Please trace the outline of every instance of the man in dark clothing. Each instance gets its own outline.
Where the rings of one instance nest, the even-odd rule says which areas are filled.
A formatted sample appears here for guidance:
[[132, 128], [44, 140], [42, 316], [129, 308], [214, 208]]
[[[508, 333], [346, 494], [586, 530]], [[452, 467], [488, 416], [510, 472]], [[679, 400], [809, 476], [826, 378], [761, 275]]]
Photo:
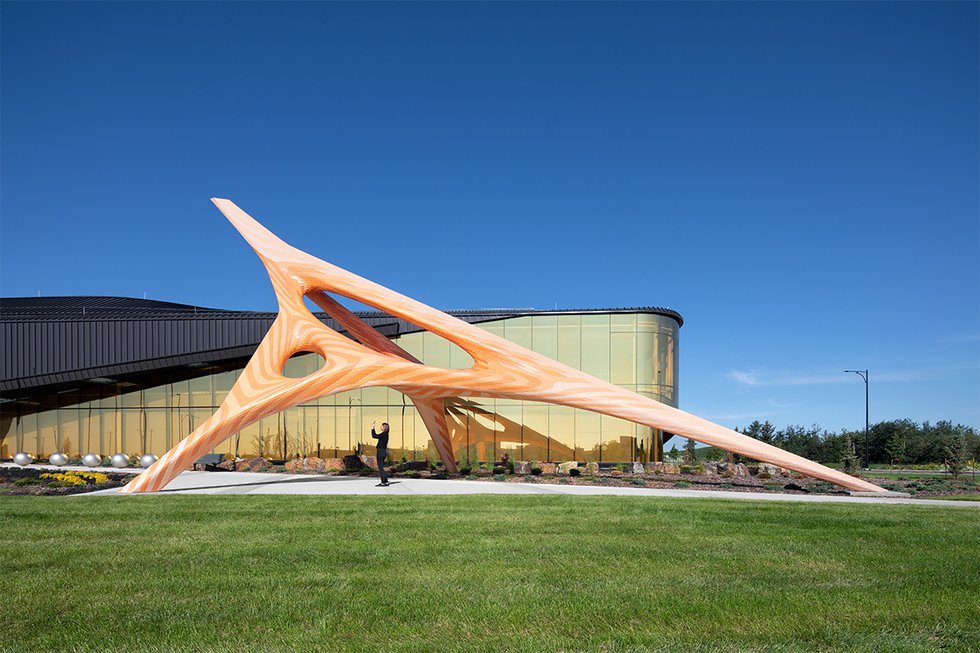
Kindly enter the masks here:
[[376, 432], [374, 427], [375, 423], [372, 423], [372, 429], [371, 434], [373, 438], [378, 440], [377, 447], [377, 463], [381, 478], [381, 482], [378, 486], [385, 487], [389, 485], [384, 466], [388, 453], [387, 449], [389, 436], [389, 423], [382, 423], [380, 433]]

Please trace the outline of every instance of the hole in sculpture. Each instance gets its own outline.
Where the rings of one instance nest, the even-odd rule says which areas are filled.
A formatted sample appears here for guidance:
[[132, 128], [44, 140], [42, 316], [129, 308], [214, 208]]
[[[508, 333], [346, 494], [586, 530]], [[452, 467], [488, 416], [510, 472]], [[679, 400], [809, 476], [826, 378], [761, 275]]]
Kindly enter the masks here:
[[[347, 311], [371, 328], [426, 365], [448, 369], [468, 369], [474, 365], [474, 360], [465, 350], [449, 340], [407, 320], [395, 317], [374, 307], [345, 297], [319, 291], [313, 291], [303, 298], [311, 312], [328, 326], [374, 349], [369, 341], [370, 335], [352, 333], [344, 324], [350, 317]], [[317, 304], [310, 296], [326, 295], [326, 299], [320, 298], [322, 305]], [[344, 300], [339, 309], [335, 306]]]
[[306, 377], [322, 368], [325, 362], [324, 358], [316, 352], [301, 351], [293, 354], [285, 363], [281, 372], [284, 377], [297, 379]]

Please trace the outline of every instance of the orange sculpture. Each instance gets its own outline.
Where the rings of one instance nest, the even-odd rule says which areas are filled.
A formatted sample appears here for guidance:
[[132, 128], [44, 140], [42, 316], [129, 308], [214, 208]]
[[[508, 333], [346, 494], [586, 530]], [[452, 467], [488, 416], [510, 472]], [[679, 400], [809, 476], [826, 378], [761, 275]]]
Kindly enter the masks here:
[[[881, 488], [583, 373], [314, 257], [283, 242], [228, 199], [212, 200], [258, 254], [269, 274], [280, 306], [277, 318], [218, 410], [191, 434], [120, 491], [125, 492], [158, 492], [202, 455], [243, 428], [264, 417], [324, 396], [368, 386], [388, 386], [405, 394], [414, 402], [448, 471], [457, 470], [446, 420], [446, 400], [461, 397], [492, 397], [549, 402], [601, 413], [663, 430], [860, 491], [883, 492]], [[349, 297], [408, 321], [459, 345], [475, 362], [469, 369], [446, 369], [425, 365], [354, 315], [327, 293]], [[317, 352], [325, 361], [322, 368], [303, 378], [285, 378], [281, 372], [288, 357], [301, 352]], [[306, 295], [357, 339], [357, 343], [324, 325], [304, 305]]]

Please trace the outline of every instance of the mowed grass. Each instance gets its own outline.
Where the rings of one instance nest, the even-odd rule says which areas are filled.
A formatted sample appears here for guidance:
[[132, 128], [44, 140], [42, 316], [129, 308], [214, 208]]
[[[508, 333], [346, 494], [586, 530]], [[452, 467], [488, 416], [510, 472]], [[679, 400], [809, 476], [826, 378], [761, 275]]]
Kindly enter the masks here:
[[626, 497], [455, 496], [434, 497], [170, 496], [142, 497], [0, 498], [0, 650], [19, 651], [826, 651], [976, 651], [980, 635], [980, 513], [972, 508], [790, 503]]

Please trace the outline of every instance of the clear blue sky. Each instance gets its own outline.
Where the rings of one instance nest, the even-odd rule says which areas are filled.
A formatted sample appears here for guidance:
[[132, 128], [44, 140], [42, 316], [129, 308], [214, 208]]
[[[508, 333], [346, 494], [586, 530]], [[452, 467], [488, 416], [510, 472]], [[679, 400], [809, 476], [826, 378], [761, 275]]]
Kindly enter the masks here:
[[681, 407], [733, 427], [757, 418], [838, 428], [863, 426], [863, 384], [843, 368], [872, 369], [872, 418], [948, 419], [980, 427], [980, 220], [978, 210], [978, 4], [974, 3], [503, 3], [365, 4], [2, 3], [2, 251], [0, 293], [4, 296], [94, 294], [138, 296], [224, 308], [273, 310], [274, 299], [260, 263], [207, 199], [230, 197], [283, 237], [316, 255], [440, 308], [667, 305], [681, 311]]

